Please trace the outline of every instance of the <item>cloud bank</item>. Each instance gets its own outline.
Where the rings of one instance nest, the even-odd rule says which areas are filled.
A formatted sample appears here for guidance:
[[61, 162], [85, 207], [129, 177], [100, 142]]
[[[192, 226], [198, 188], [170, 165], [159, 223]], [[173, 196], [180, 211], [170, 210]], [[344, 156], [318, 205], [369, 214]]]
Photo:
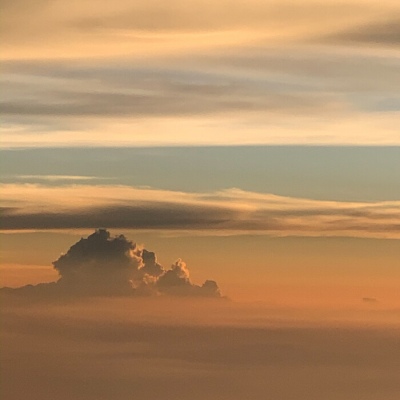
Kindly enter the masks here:
[[[398, 369], [400, 354], [398, 313], [394, 315], [395, 323], [372, 326], [371, 322], [360, 324], [346, 315], [340, 317], [324, 312], [322, 323], [319, 319], [308, 322], [309, 314], [296, 310], [273, 310], [260, 307], [243, 306], [230, 302], [185, 302], [180, 299], [161, 301], [130, 299], [101, 299], [69, 305], [25, 305], [18, 307], [1, 307], [1, 333], [2, 398], [9, 400], [20, 400], [28, 397], [34, 400], [60, 400], [83, 399], [88, 400], [142, 398], [148, 400], [171, 399], [212, 400], [275, 399], [324, 400], [397, 400], [400, 387]], [[325, 322], [331, 317], [333, 323]]]
[[[155, 229], [200, 232], [211, 234], [260, 233], [281, 236], [341, 236], [383, 238], [400, 238], [400, 201], [364, 202], [348, 202], [328, 201], [294, 198], [232, 189], [209, 193], [193, 193], [124, 186], [90, 186], [80, 185], [52, 187], [32, 184], [6, 184], [1, 186], [3, 199], [2, 209], [1, 230], [91, 229], [101, 226], [118, 229]], [[157, 270], [151, 255], [146, 255], [149, 269]]]
[[155, 253], [140, 248], [122, 235], [112, 237], [106, 229], [98, 229], [94, 233], [72, 245], [66, 254], [63, 254], [52, 264], [61, 277], [57, 282], [40, 284], [35, 286], [30, 285], [15, 289], [7, 288], [2, 289], [5, 293], [40, 296], [94, 296], [107, 296], [156, 295], [167, 294], [176, 296], [221, 297], [220, 291], [216, 282], [207, 279], [201, 287], [192, 283], [189, 277], [189, 271], [185, 263], [180, 258], [172, 265], [170, 269], [166, 269], [157, 262]]

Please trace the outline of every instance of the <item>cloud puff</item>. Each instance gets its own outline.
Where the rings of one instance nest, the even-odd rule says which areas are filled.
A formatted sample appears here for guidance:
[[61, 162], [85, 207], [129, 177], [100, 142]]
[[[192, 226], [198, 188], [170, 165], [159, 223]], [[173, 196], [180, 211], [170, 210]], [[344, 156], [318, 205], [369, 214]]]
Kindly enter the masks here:
[[87, 238], [83, 238], [71, 247], [66, 254], [60, 256], [60, 258], [53, 263], [54, 267], [59, 273], [61, 277], [58, 283], [69, 288], [101, 294], [128, 293], [132, 289], [131, 282], [134, 278], [142, 262], [141, 258], [137, 254], [136, 246], [122, 235], [112, 238], [109, 232], [103, 229], [99, 229]]
[[112, 237], [106, 229], [98, 229], [94, 233], [72, 245], [66, 254], [62, 254], [53, 264], [60, 276], [60, 280], [48, 284], [30, 285], [16, 289], [4, 288], [5, 292], [16, 293], [54, 296], [58, 295], [101, 296], [128, 295], [159, 295], [163, 294], [210, 297], [220, 297], [220, 292], [217, 284], [213, 281], [208, 280], [201, 286], [196, 285], [189, 280], [189, 272], [185, 263], [179, 258], [168, 271], [158, 264], [155, 253], [138, 247], [122, 235]]
[[152, 276], [157, 277], [163, 274], [165, 272], [164, 271], [163, 267], [159, 264], [157, 262], [156, 256], [154, 252], [147, 251], [146, 249], [143, 249], [141, 253], [142, 261], [143, 261], [143, 265], [140, 269], [141, 272], [148, 275]]
[[157, 281], [157, 288], [163, 292], [176, 295], [184, 295], [203, 296], [218, 297], [220, 296], [220, 292], [216, 282], [208, 280], [201, 286], [195, 285], [190, 282], [189, 275], [189, 270], [188, 270], [185, 262], [179, 259], [171, 266], [171, 269], [162, 274]]

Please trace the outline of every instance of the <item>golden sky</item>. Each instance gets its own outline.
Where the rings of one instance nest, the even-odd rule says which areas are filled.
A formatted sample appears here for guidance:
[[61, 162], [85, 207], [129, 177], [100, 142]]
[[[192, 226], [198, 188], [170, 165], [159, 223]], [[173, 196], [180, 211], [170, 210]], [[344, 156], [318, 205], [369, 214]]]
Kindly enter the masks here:
[[398, 129], [399, 101], [397, 86], [399, 79], [399, 23], [400, 7], [397, 1], [348, 0], [344, 2], [330, 1], [252, 1], [172, 1], [167, 4], [157, 1], [71, 1], [67, 3], [60, 1], [5, 1], [2, 12], [2, 90], [6, 95], [2, 101], [2, 147], [81, 146], [121, 146], [227, 144], [354, 144], [385, 145], [400, 144]]

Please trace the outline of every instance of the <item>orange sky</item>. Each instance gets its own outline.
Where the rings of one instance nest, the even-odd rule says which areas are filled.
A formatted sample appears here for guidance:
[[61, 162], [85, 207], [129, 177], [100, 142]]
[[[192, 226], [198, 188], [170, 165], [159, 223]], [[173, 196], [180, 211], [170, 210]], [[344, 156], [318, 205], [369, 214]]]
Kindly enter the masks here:
[[[251, 236], [204, 236], [158, 233], [126, 231], [126, 236], [156, 253], [161, 264], [168, 268], [177, 258], [182, 258], [188, 263], [191, 279], [195, 282], [202, 282], [207, 279], [216, 279], [224, 294], [236, 301], [260, 301], [273, 305], [299, 307], [357, 308], [374, 307], [391, 309], [399, 306], [398, 288], [400, 283], [399, 266], [400, 255], [397, 240], [333, 238], [274, 238], [261, 235]], [[70, 245], [78, 239], [80, 234], [48, 233], [14, 233], [2, 235], [2, 255], [1, 280], [2, 285], [18, 286], [56, 280], [58, 276], [50, 264], [62, 253], [65, 253]], [[362, 298], [372, 299], [370, 302]]]

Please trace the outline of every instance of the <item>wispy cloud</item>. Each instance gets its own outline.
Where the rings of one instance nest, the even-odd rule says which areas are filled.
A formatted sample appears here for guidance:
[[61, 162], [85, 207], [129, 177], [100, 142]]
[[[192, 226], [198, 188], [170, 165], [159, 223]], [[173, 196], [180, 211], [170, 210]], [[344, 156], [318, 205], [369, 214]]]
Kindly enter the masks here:
[[261, 0], [225, 2], [173, 1], [166, 6], [158, 1], [77, 2], [70, 5], [67, 14], [62, 2], [43, 2], [34, 7], [26, 0], [5, 3], [3, 10], [2, 55], [3, 60], [1, 113], [3, 117], [2, 147], [74, 146], [189, 144], [311, 143], [316, 144], [400, 144], [397, 127], [400, 105], [397, 83], [399, 78], [398, 36], [397, 21], [400, 10], [398, 1], [351, 0], [341, 4], [333, 0], [265, 2]]
[[374, 45], [378, 46], [382, 45], [387, 46], [400, 46], [400, 13], [380, 21], [378, 20], [372, 20], [367, 23], [361, 24], [359, 26], [351, 27], [346, 30], [328, 36], [328, 39], [335, 40], [341, 43]]
[[182, 57], [146, 66], [143, 61], [118, 60], [118, 67], [109, 62], [14, 62], [4, 63], [2, 90], [5, 95], [1, 103], [3, 121], [1, 147], [158, 145], [163, 144], [285, 144], [289, 143], [342, 144], [400, 144], [396, 122], [399, 117], [400, 99], [395, 84], [400, 78], [399, 60], [389, 55], [353, 54], [346, 50], [337, 51], [333, 54], [326, 50], [294, 47], [280, 49], [258, 46], [249, 50], [242, 46], [219, 55], [213, 54]]
[[293, 198], [260, 193], [247, 192], [237, 189], [232, 189], [209, 193], [191, 193], [121, 186], [89, 186], [81, 185], [53, 187], [29, 184], [20, 185], [2, 184], [3, 208], [2, 229], [8, 230], [27, 229], [62, 229], [95, 228], [101, 226], [112, 228], [143, 229], [186, 230], [207, 232], [211, 234], [225, 232], [230, 234], [249, 232], [283, 236], [293, 235], [310, 236], [339, 236], [400, 238], [400, 202], [338, 202]]
[[[293, 0], [285, 0], [278, 3], [259, 0], [245, 1], [241, 0], [217, 2], [193, 0], [183, 3], [179, 1], [170, 1], [167, 8], [161, 1], [138, 1], [134, 3], [124, 0], [119, 0], [112, 3], [101, 1], [74, 2], [70, 6], [67, 14], [63, 3], [58, 1], [36, 3], [34, 8], [27, 0], [4, 2], [3, 9], [2, 37], [8, 45], [3, 50], [3, 57], [35, 57], [39, 53], [53, 57], [84, 56], [110, 56], [132, 52], [140, 56], [156, 53], [166, 53], [208, 48], [245, 41], [250, 42], [260, 38], [269, 43], [293, 41], [301, 42], [310, 37], [317, 37], [322, 33], [334, 32], [374, 19], [378, 15], [392, 15], [399, 10], [398, 1], [386, 0], [379, 3], [369, 0], [351, 0], [339, 3], [333, 0], [300, 2]], [[53, 51], [58, 44], [59, 53]], [[51, 29], [52, 35], [47, 35]]]
[[16, 177], [13, 179], [28, 180], [33, 180], [54, 181], [84, 181], [100, 179], [98, 177], [90, 176], [67, 175], [66, 175], [20, 175]]

